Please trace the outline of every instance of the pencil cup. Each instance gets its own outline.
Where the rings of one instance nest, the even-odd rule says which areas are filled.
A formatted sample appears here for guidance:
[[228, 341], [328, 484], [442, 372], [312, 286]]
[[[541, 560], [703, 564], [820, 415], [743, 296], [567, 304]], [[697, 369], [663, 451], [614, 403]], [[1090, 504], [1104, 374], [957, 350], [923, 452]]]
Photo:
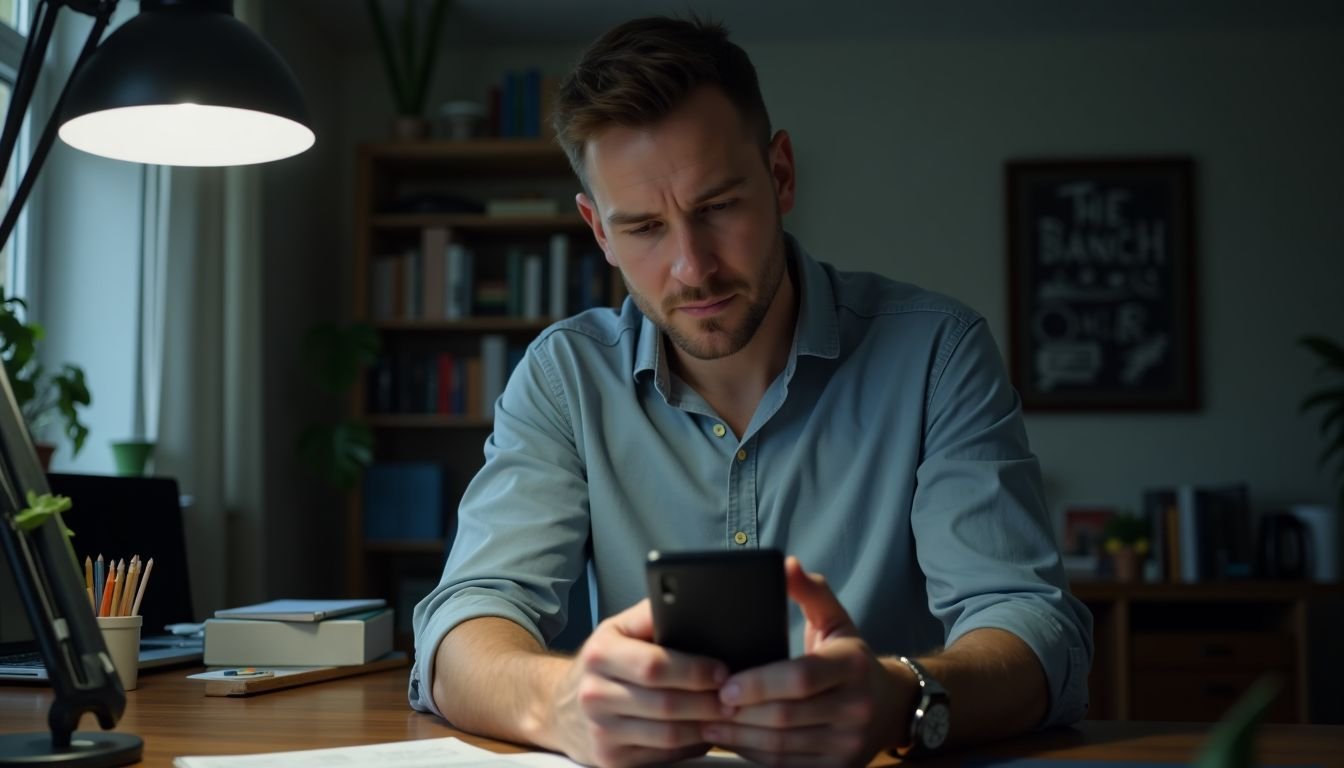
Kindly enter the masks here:
[[143, 617], [139, 615], [96, 618], [109, 653], [124, 689], [129, 692], [137, 687], [138, 679], [138, 661], [140, 640]]

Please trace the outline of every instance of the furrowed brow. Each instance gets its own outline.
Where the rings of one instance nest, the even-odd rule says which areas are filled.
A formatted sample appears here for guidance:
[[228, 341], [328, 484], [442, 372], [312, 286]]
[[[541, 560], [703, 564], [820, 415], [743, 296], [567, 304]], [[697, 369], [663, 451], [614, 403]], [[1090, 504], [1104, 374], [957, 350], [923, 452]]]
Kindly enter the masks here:
[[[702, 192], [693, 199], [693, 204], [698, 205], [721, 195], [744, 184], [746, 177], [734, 177], [717, 184]], [[648, 213], [611, 211], [605, 218], [608, 225], [613, 226], [631, 225], [657, 218], [658, 214]]]

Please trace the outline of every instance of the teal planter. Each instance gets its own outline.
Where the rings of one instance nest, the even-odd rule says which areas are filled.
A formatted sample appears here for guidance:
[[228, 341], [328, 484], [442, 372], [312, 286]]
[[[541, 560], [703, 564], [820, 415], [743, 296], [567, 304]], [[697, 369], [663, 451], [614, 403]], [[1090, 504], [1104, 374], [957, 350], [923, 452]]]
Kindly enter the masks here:
[[140, 476], [145, 475], [153, 455], [155, 444], [150, 441], [136, 440], [117, 441], [111, 444], [116, 468], [116, 473], [121, 476]]

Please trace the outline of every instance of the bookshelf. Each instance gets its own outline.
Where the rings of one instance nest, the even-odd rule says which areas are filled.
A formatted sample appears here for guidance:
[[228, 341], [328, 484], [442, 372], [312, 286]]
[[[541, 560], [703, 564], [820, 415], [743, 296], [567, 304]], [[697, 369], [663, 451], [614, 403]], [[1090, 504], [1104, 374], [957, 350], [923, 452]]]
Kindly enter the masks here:
[[[621, 282], [607, 266], [572, 201], [578, 185], [563, 154], [551, 139], [440, 140], [365, 144], [358, 149], [355, 185], [353, 317], [378, 331], [384, 358], [357, 385], [350, 405], [355, 417], [374, 431], [374, 463], [347, 502], [345, 590], [348, 595], [383, 597], [398, 610], [398, 648], [410, 649], [409, 608], [438, 581], [462, 491], [483, 462], [483, 443], [491, 428], [490, 403], [527, 343], [556, 319], [592, 306], [614, 306], [624, 297]], [[399, 498], [436, 498], [402, 530], [381, 501], [405, 487], [420, 495]], [[539, 210], [492, 215], [501, 203]], [[379, 509], [366, 509], [366, 495]]]

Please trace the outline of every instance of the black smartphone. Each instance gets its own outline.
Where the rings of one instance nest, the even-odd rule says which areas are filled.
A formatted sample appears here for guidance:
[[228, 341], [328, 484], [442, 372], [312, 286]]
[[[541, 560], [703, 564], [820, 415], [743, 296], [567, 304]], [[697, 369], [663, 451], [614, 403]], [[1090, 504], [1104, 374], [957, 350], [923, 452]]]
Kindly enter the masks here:
[[734, 672], [788, 658], [787, 602], [783, 554], [775, 549], [742, 551], [649, 552], [646, 568], [647, 586], [652, 606], [655, 642], [665, 647], [721, 660]]

